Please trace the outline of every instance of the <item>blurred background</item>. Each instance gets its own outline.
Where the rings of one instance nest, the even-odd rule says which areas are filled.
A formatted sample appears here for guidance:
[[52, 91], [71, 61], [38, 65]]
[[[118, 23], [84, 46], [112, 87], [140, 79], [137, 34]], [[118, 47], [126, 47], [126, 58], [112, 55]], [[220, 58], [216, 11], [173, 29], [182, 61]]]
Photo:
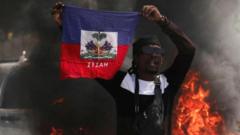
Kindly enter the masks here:
[[[37, 115], [36, 119], [40, 119], [44, 122], [48, 120], [42, 120], [41, 117], [45, 119], [52, 118], [56, 113], [45, 113], [48, 112], [61, 112], [61, 106], [50, 107], [55, 100], [61, 102], [62, 95], [68, 95], [64, 98], [73, 106], [68, 106], [68, 110], [67, 114], [74, 117], [63, 118], [63, 122], [70, 123], [76, 119], [75, 114], [82, 114], [87, 119], [78, 118], [84, 122], [79, 124], [93, 126], [94, 132], [112, 132], [110, 128], [115, 129], [115, 113], [113, 100], [110, 96], [99, 84], [92, 80], [83, 79], [60, 82], [59, 78], [58, 59], [59, 59], [60, 31], [55, 24], [50, 13], [52, 7], [58, 0], [45, 1], [39, 0], [23, 0], [19, 1], [15, 0], [1, 0], [0, 17], [0, 100], [1, 107], [0, 112], [0, 135], [13, 135], [22, 133], [23, 135], [36, 134], [36, 130], [27, 130], [30, 129], [39, 129], [44, 132], [52, 132], [42, 127], [38, 126], [42, 124], [29, 124], [33, 119], [26, 109], [35, 108]], [[208, 80], [211, 87], [210, 98], [218, 107], [220, 112], [223, 116], [228, 127], [232, 130], [239, 131], [240, 115], [240, 70], [240, 10], [240, 1], [238, 0], [168, 0], [63, 0], [64, 3], [92, 9], [103, 10], [126, 11], [140, 11], [143, 4], [153, 4], [157, 6], [163, 14], [180, 26], [194, 42], [196, 44], [197, 52], [192, 65], [192, 69], [198, 71]], [[161, 41], [167, 52], [166, 58], [169, 62], [164, 65], [163, 69], [167, 68], [172, 62], [177, 52], [173, 43], [163, 34], [158, 26], [141, 17], [136, 33], [136, 37], [152, 34], [158, 34]], [[131, 63], [131, 48], [121, 69], [125, 70], [129, 68]], [[50, 125], [59, 119], [60, 115], [55, 117]], [[88, 118], [94, 119], [88, 123]], [[97, 110], [93, 114], [92, 110]]]

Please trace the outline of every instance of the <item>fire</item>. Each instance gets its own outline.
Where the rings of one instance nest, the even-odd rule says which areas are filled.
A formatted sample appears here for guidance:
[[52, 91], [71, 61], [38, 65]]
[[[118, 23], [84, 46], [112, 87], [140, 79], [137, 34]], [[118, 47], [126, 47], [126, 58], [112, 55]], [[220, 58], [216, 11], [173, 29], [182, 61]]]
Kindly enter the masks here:
[[64, 97], [62, 97], [55, 99], [52, 103], [53, 105], [62, 104], [64, 103], [65, 99]]
[[63, 135], [63, 130], [62, 129], [58, 129], [58, 128], [53, 127], [52, 126], [50, 135]]
[[182, 86], [180, 95], [178, 99], [178, 102], [175, 107], [173, 118], [172, 134], [175, 135], [235, 135], [232, 133], [226, 133], [223, 117], [218, 113], [216, 109], [215, 110], [211, 107], [209, 102], [208, 99], [209, 93], [209, 89], [205, 87], [208, 85], [208, 81], [201, 81], [199, 73], [191, 71], [187, 74], [187, 78], [185, 82]]
[[88, 128], [84, 127], [74, 128], [67, 129], [57, 128], [53, 126], [52, 128], [51, 126], [51, 130], [49, 135], [70, 135], [68, 134], [73, 135], [93, 135]]

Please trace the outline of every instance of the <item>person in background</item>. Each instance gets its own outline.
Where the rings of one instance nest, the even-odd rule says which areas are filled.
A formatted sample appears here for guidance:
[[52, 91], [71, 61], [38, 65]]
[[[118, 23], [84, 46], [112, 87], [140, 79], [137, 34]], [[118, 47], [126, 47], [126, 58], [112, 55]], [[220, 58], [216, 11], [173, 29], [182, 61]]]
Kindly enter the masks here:
[[[172, 110], [174, 99], [183, 80], [191, 65], [195, 52], [195, 48], [190, 38], [174, 23], [165, 16], [161, 14], [157, 7], [153, 5], [144, 5], [141, 12], [141, 15], [150, 21], [156, 23], [161, 29], [172, 41], [175, 45], [178, 51], [178, 53], [172, 65], [164, 71], [159, 70], [166, 61], [165, 56], [165, 51], [157, 36], [145, 36], [138, 39], [133, 43], [133, 59], [131, 68], [126, 72], [120, 71], [110, 80], [97, 79], [100, 84], [112, 95], [116, 102], [117, 114], [117, 135], [142, 135], [146, 134], [151, 135], [170, 135], [171, 112]], [[144, 113], [154, 101], [156, 97], [156, 86], [158, 86], [160, 91], [161, 101], [163, 105], [162, 110], [164, 110], [163, 114], [156, 114], [158, 116], [163, 115], [163, 122], [160, 123], [160, 132], [149, 131], [148, 133], [143, 133], [136, 128], [136, 119], [138, 115]], [[58, 3], [53, 7], [52, 14], [57, 25], [61, 28], [62, 27], [61, 18], [61, 14], [64, 6], [62, 3]], [[160, 85], [156, 85], [155, 80], [157, 79]]]

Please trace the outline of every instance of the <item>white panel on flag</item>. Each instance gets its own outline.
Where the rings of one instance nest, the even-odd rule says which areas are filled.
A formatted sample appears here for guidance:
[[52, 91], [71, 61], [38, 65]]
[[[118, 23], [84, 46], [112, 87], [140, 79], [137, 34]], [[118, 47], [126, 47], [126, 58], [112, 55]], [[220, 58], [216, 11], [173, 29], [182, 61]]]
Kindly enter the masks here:
[[117, 54], [118, 38], [118, 33], [116, 32], [109, 32], [93, 31], [81, 30], [81, 44], [80, 57], [86, 59], [111, 59], [115, 58]]

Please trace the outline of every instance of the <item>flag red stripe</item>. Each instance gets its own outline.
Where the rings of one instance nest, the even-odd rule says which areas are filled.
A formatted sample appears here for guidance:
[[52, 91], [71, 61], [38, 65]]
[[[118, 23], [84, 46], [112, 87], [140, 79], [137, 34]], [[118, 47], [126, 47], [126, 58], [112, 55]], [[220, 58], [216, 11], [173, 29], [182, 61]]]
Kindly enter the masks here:
[[106, 79], [111, 79], [113, 76], [121, 66], [128, 49], [128, 45], [118, 45], [118, 49], [117, 56], [113, 59], [84, 59], [80, 58], [80, 45], [78, 44], [72, 44], [62, 43], [61, 46], [61, 53], [60, 57], [61, 63], [60, 61], [61, 75], [61, 79], [72, 78], [78, 78], [82, 77], [87, 78], [96, 78], [98, 77]]

